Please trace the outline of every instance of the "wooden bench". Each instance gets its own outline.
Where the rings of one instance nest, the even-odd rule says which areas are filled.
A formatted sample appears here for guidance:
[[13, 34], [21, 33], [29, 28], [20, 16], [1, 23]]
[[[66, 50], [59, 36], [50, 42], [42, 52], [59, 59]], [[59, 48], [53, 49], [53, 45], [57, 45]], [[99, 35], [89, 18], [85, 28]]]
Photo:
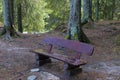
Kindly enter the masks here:
[[[92, 46], [88, 44], [73, 40], [68, 40], [60, 38], [52, 37], [47, 37], [42, 40], [42, 44], [47, 44], [47, 46], [49, 45], [48, 49], [44, 51], [41, 49], [36, 49], [31, 51], [35, 53], [36, 53], [37, 57], [36, 56], [37, 65], [38, 63], [40, 67], [41, 66], [44, 64], [52, 62], [51, 61], [50, 57], [51, 58], [53, 58], [61, 61], [64, 62], [64, 71], [66, 76], [66, 74], [68, 75], [72, 75], [76, 73], [81, 72], [81, 68], [78, 68], [82, 65], [85, 65], [87, 62], [86, 61], [81, 59], [81, 54], [85, 54], [89, 56], [91, 56], [92, 55], [94, 50], [93, 46]], [[57, 46], [66, 48], [72, 50], [73, 50], [77, 53], [72, 57], [71, 58], [68, 54], [67, 56], [63, 54], [60, 54], [52, 52], [52, 50], [53, 46]]]

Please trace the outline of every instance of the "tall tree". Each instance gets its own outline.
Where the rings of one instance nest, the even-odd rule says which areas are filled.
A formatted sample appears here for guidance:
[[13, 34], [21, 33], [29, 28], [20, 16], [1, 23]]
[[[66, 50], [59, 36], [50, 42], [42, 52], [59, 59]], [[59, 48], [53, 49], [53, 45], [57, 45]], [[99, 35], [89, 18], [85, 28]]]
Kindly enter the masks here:
[[69, 32], [68, 30], [69, 34], [68, 38], [71, 39], [76, 39], [83, 42], [91, 42], [89, 40], [83, 32], [82, 30], [81, 23], [81, 0], [70, 0], [70, 11], [69, 24], [68, 23], [69, 27]]
[[14, 0], [9, 0], [9, 6], [10, 12], [11, 24], [14, 25]]
[[17, 14], [18, 24], [18, 31], [22, 33], [23, 33], [22, 20], [22, 8], [21, 3], [18, 3], [17, 8], [17, 12], [18, 16]]
[[45, 20], [49, 18], [49, 15], [47, 15], [51, 12], [47, 7], [46, 9], [47, 2], [44, 1], [46, 0], [21, 0], [23, 1], [19, 0], [17, 0], [23, 2], [21, 3], [22, 9], [22, 16], [23, 14], [22, 19], [22, 26], [23, 26], [25, 31], [29, 32], [33, 31], [31, 32], [35, 32], [44, 31], [45, 26], [47, 23]]
[[115, 9], [116, 5], [115, 4], [116, 0], [113, 0], [112, 3], [112, 13], [111, 18], [113, 21], [115, 11], [116, 7]]
[[9, 39], [7, 40], [11, 39], [11, 36], [15, 36], [16, 33], [14, 28], [13, 27], [13, 20], [12, 22], [13, 16], [13, 10], [14, 12], [13, 7], [13, 0], [3, 0], [4, 16], [4, 31], [3, 31], [6, 35], [6, 39]]
[[46, 29], [54, 28], [58, 27], [62, 24], [64, 23], [68, 23], [69, 13], [70, 8], [69, 10], [69, 8], [70, 4], [68, 3], [71, 1], [67, 0], [48, 0], [50, 1], [46, 0], [47, 4], [47, 8], [51, 9], [51, 13], [48, 15], [50, 16], [47, 20], [48, 23], [50, 23], [46, 25]]
[[99, 18], [99, 0], [96, 0], [96, 19], [98, 22]]
[[82, 25], [83, 25], [89, 22], [92, 24], [90, 25], [93, 25], [92, 12], [92, 0], [84, 0], [83, 4], [84, 2], [83, 9], [83, 14]]

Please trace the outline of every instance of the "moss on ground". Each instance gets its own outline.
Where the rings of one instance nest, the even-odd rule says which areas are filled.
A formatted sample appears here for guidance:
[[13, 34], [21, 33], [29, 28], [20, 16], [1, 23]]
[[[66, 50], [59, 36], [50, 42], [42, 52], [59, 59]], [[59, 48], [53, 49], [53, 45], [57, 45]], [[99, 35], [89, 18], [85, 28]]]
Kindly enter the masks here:
[[115, 37], [115, 39], [114, 43], [119, 46], [120, 46], [120, 35], [119, 35]]

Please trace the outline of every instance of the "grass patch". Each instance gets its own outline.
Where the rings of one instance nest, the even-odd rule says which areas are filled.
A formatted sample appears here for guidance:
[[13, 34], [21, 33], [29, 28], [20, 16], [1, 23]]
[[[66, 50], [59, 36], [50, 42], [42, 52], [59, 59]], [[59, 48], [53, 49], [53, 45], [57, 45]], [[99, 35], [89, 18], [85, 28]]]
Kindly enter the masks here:
[[117, 46], [113, 48], [114, 49], [112, 50], [118, 54], [120, 54], [120, 35], [117, 35], [114, 39], [114, 44]]
[[117, 37], [116, 35], [114, 42], [116, 45], [120, 46], [120, 35], [118, 35]]

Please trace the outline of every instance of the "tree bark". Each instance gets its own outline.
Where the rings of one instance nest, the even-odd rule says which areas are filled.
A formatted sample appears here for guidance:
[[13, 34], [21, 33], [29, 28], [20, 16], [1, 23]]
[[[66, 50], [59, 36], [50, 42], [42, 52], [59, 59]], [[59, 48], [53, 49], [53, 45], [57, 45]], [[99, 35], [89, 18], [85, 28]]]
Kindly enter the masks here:
[[15, 32], [16, 33], [14, 28], [13, 27], [12, 17], [13, 19], [12, 15], [14, 15], [11, 13], [15, 13], [12, 11], [15, 11], [11, 8], [14, 8], [10, 6], [13, 6], [13, 2], [12, 1], [14, 0], [3, 0], [3, 5], [4, 13], [3, 11], [4, 21], [4, 29], [3, 33], [4, 31], [6, 35], [6, 39], [9, 40], [11, 39], [11, 36], [15, 36]]
[[92, 0], [84, 0], [83, 13], [82, 23], [81, 24], [83, 25], [89, 22], [93, 27], [93, 25], [92, 12]]
[[69, 24], [68, 23], [69, 29], [69, 38], [68, 36], [69, 39], [78, 40], [84, 42], [90, 42], [88, 38], [86, 36], [82, 30], [81, 25], [81, 0], [70, 0], [70, 11]]
[[112, 13], [111, 18], [113, 21], [115, 9], [115, 4], [116, 0], [113, 0], [112, 3], [113, 3], [112, 6]]
[[89, 17], [92, 21], [92, 0], [89, 0]]
[[98, 22], [99, 18], [99, 0], [96, 0], [96, 19]]
[[13, 27], [14, 24], [14, 0], [9, 0], [9, 4], [10, 14], [10, 20]]
[[17, 11], [18, 17], [17, 15], [18, 19], [18, 31], [22, 33], [23, 33], [22, 20], [22, 8], [21, 10], [22, 6], [21, 8], [21, 2], [20, 4], [19, 2]]
[[88, 22], [89, 14], [89, 0], [84, 0], [83, 9], [83, 16], [82, 23], [86, 23], [85, 22], [87, 23]]

